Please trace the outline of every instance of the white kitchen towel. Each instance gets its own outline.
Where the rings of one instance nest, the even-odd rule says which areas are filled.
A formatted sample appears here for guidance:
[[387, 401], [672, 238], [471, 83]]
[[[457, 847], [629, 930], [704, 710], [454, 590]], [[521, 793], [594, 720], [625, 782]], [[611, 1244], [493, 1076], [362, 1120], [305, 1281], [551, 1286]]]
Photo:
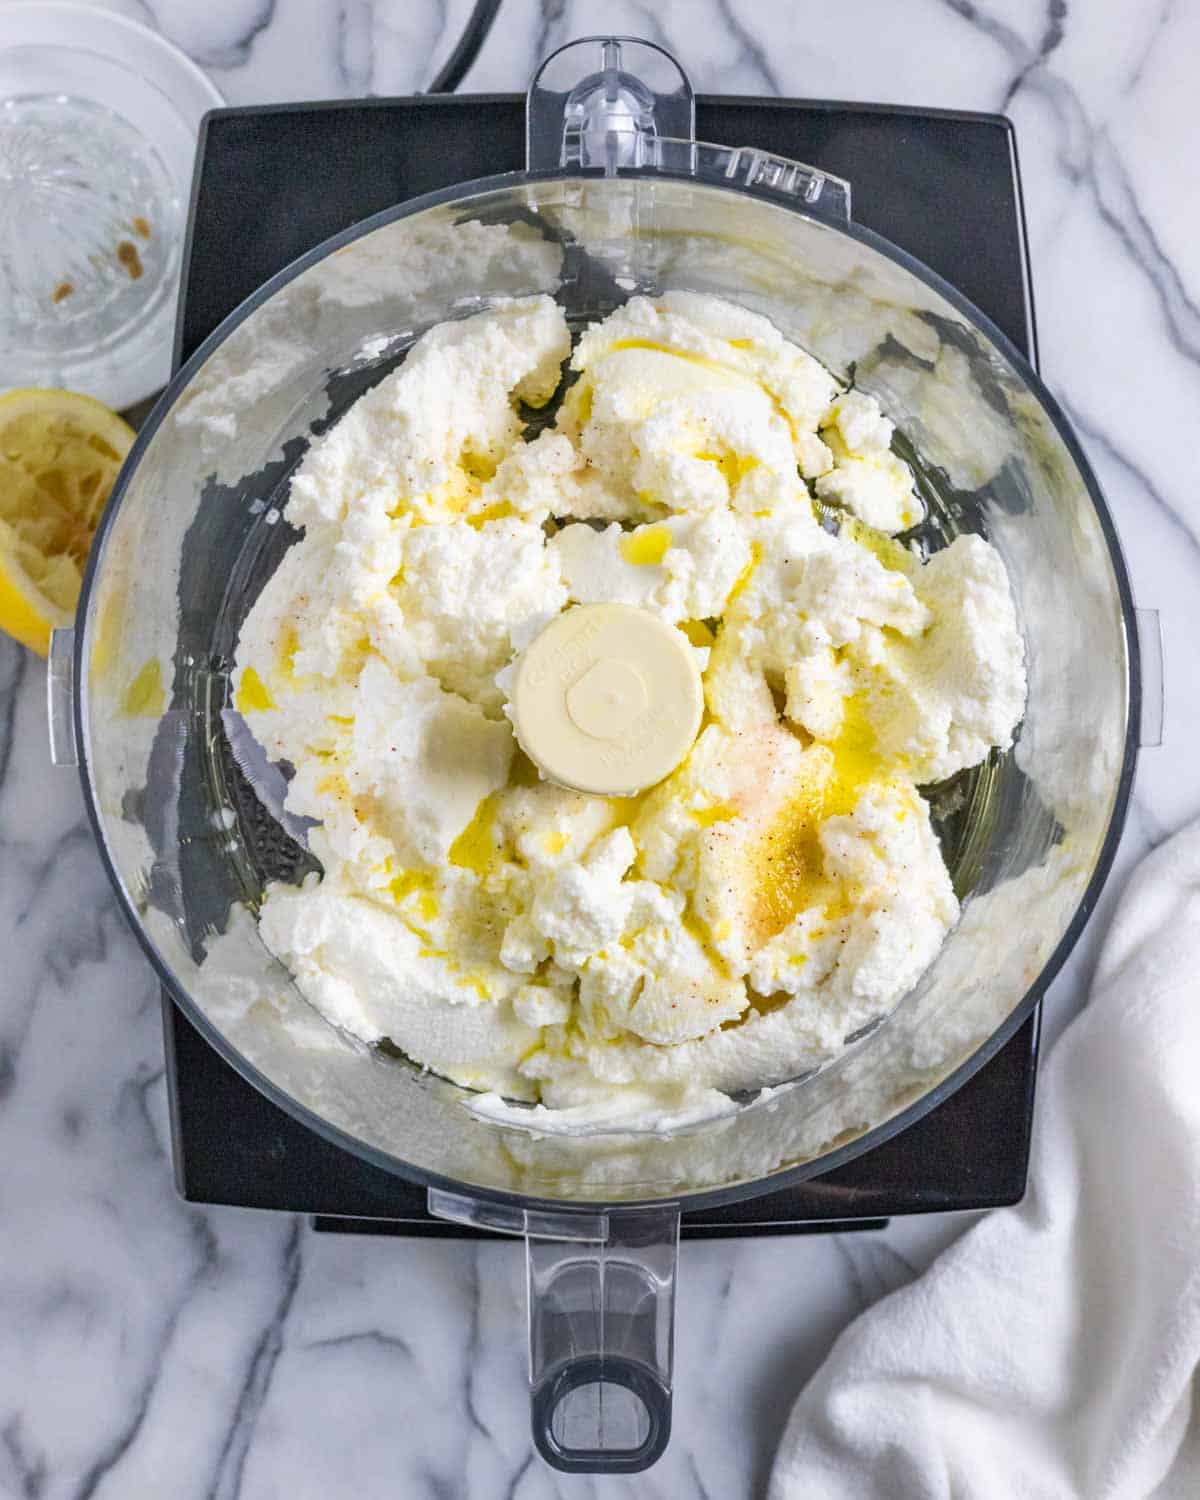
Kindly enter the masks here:
[[770, 1500], [1122, 1500], [1200, 1500], [1200, 1411], [1196, 1375], [1200, 1354], [1200, 830], [1197, 824], [1149, 855], [1131, 880], [1104, 945], [1088, 1005], [1055, 1045], [1039, 1081], [1029, 1188], [1022, 1205], [990, 1214], [941, 1256], [923, 1276], [867, 1311], [843, 1333], [794, 1408], [771, 1476]]

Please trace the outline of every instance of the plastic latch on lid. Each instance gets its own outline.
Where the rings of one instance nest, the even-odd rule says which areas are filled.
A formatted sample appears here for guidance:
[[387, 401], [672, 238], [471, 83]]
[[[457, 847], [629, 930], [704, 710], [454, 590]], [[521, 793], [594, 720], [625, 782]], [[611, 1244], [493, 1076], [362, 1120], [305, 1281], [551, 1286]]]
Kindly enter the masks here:
[[47, 666], [47, 714], [51, 761], [54, 766], [78, 766], [78, 753], [73, 712], [73, 688], [75, 631], [74, 626], [52, 630]]
[[687, 75], [675, 58], [659, 46], [636, 38], [598, 36], [579, 39], [553, 52], [536, 71], [527, 94], [527, 166], [531, 171], [600, 170], [609, 178], [631, 169], [651, 169], [783, 195], [836, 220], [849, 221], [851, 209], [850, 183], [800, 161], [749, 147], [736, 147], [696, 141], [694, 96]]
[[530, 170], [557, 170], [565, 167], [602, 168], [608, 176], [623, 168], [653, 164], [653, 141], [665, 137], [690, 141], [694, 136], [694, 98], [691, 85], [679, 62], [661, 47], [637, 38], [592, 36], [575, 40], [549, 55], [532, 78], [527, 99], [527, 165]]

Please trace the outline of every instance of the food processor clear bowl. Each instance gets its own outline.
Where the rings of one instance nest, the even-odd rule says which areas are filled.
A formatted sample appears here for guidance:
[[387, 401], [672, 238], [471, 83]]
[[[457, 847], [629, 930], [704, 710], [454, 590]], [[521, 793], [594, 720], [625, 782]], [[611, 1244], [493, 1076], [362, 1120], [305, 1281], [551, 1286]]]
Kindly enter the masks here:
[[[637, 1470], [656, 1458], [669, 1432], [673, 1268], [679, 1208], [776, 1190], [868, 1148], [933, 1107], [993, 1055], [1026, 1017], [1081, 931], [1113, 855], [1133, 774], [1141, 693], [1136, 628], [1125, 567], [1101, 492], [1065, 419], [1028, 364], [983, 316], [923, 265], [849, 220], [849, 186], [795, 162], [691, 141], [691, 91], [673, 59], [642, 42], [592, 38], [545, 63], [530, 92], [530, 171], [465, 184], [385, 212], [317, 248], [243, 304], [181, 370], [138, 439], [93, 550], [75, 631], [55, 634], [50, 705], [60, 759], [77, 754], [97, 836], [125, 909], [170, 992], [213, 1045], [274, 1101], [342, 1147], [427, 1186], [435, 1213], [528, 1234], [534, 1431], [541, 1452], [560, 1468]], [[241, 620], [295, 535], [281, 516], [289, 478], [311, 439], [397, 364], [422, 330], [507, 297], [550, 292], [575, 324], [604, 315], [630, 295], [676, 288], [712, 293], [762, 313], [836, 373], [878, 396], [914, 461], [931, 513], [925, 544], [976, 531], [998, 548], [1009, 571], [1028, 654], [1029, 701], [1015, 747], [932, 797], [963, 917], [916, 990], [826, 1067], [671, 1130], [555, 1130], [544, 1113], [479, 1114], [468, 1091], [337, 1031], [313, 1010], [259, 939], [250, 915], [267, 879], [297, 879], [313, 862], [277, 810], [283, 784], [230, 713], [230, 670]]]

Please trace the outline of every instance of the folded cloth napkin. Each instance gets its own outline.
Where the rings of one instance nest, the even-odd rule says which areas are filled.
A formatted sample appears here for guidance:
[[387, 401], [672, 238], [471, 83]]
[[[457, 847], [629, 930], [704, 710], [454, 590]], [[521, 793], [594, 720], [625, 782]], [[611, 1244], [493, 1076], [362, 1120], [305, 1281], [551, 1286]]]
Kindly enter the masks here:
[[845, 1331], [797, 1403], [774, 1465], [769, 1500], [1055, 1500], [1200, 1499], [1200, 1411], [1196, 1375], [1200, 1352], [1200, 824], [1151, 853], [1134, 875], [1102, 950], [1089, 1005], [1061, 1036], [1040, 1078], [1028, 1193], [1021, 1205], [989, 1214], [941, 1256], [921, 1278], [872, 1307]]

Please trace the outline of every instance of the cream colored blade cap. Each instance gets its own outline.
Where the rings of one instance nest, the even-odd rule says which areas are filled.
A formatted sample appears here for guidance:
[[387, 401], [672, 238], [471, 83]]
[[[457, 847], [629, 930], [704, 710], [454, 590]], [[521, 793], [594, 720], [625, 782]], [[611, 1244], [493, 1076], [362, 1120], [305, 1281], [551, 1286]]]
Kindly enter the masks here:
[[631, 795], [657, 783], [678, 765], [697, 737], [703, 709], [703, 691], [696, 657], [684, 634], [643, 609], [620, 604], [577, 605], [556, 618], [520, 656], [511, 699], [518, 742], [547, 778], [572, 789], [608, 795]]

